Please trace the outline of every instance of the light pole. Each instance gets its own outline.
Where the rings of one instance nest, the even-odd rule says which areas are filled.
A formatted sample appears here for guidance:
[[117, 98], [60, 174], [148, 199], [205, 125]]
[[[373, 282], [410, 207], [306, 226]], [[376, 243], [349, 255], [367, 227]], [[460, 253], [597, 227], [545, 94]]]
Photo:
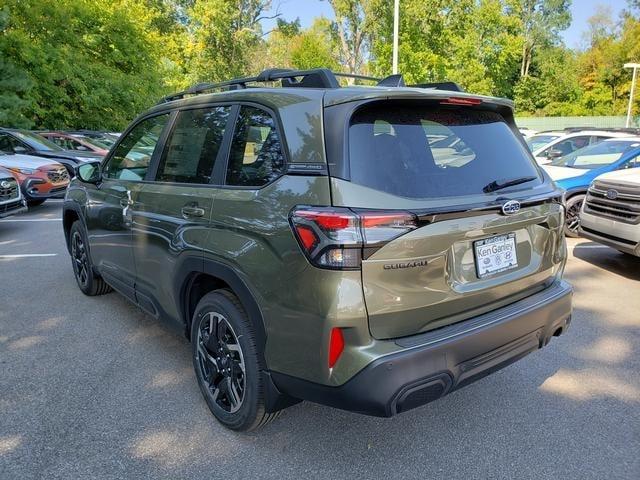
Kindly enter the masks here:
[[393, 37], [393, 50], [392, 71], [393, 75], [398, 73], [398, 52], [399, 38], [398, 40], [399, 32], [399, 6], [400, 0], [394, 0], [394, 14]]
[[626, 63], [623, 68], [632, 68], [633, 70], [632, 78], [632, 82], [629, 101], [625, 126], [627, 128], [630, 126], [634, 93], [636, 80], [637, 69], [640, 68], [640, 63]]

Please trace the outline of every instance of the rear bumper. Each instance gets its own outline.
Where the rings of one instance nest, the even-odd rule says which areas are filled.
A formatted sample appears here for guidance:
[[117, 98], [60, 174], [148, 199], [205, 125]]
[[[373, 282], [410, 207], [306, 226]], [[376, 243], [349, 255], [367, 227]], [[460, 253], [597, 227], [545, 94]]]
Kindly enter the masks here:
[[272, 379], [279, 390], [293, 397], [369, 415], [388, 417], [430, 402], [508, 365], [547, 344], [552, 336], [561, 334], [567, 329], [571, 318], [572, 287], [564, 281], [558, 281], [543, 291], [508, 306], [466, 321], [423, 334], [396, 340], [396, 344], [405, 349], [376, 359], [343, 385], [334, 387], [319, 384], [271, 371]]

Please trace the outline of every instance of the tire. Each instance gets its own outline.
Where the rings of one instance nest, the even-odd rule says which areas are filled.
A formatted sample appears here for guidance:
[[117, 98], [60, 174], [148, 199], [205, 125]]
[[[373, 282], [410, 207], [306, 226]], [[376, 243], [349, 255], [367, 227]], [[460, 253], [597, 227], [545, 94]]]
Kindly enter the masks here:
[[28, 200], [27, 203], [28, 207], [34, 207], [42, 205], [45, 201], [45, 199], [39, 199], [35, 200]]
[[227, 428], [238, 431], [250, 431], [262, 427], [277, 417], [279, 412], [265, 413], [265, 390], [260, 372], [266, 367], [261, 364], [255, 333], [250, 321], [237, 297], [228, 290], [217, 290], [204, 295], [196, 307], [191, 328], [192, 358], [197, 380], [208, 407], [216, 419]]
[[568, 237], [575, 238], [579, 237], [578, 228], [580, 224], [579, 215], [581, 208], [585, 198], [585, 195], [576, 195], [569, 198], [566, 202], [566, 207], [564, 234]]
[[80, 221], [76, 220], [71, 227], [69, 235], [69, 244], [70, 248], [72, 265], [75, 278], [79, 288], [85, 295], [92, 296], [102, 295], [111, 292], [112, 288], [98, 275], [94, 271], [88, 251], [88, 244], [84, 230]]

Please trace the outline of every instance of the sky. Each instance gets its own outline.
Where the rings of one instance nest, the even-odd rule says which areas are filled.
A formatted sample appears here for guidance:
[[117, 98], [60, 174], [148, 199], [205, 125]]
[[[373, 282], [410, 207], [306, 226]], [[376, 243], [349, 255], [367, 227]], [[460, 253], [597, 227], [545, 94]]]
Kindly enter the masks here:
[[[567, 47], [576, 48], [581, 46], [583, 32], [587, 29], [587, 19], [595, 13], [597, 5], [608, 5], [611, 9], [615, 20], [626, 5], [626, 0], [573, 0], [571, 8], [572, 16], [572, 25], [561, 34]], [[303, 27], [308, 27], [315, 17], [322, 15], [329, 18], [333, 18], [333, 12], [327, 0], [273, 0], [272, 10], [271, 14], [278, 10], [283, 18], [289, 21], [299, 17]], [[263, 27], [265, 32], [271, 30], [275, 24], [275, 20], [264, 20]], [[424, 2], [428, 5], [428, 0]]]

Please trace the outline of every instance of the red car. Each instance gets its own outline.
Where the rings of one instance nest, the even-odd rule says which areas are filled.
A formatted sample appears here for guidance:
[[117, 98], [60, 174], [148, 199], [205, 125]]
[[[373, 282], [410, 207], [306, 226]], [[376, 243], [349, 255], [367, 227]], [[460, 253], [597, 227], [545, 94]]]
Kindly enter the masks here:
[[0, 166], [5, 168], [12, 172], [20, 185], [21, 190], [28, 205], [33, 206], [39, 205], [49, 198], [63, 198], [70, 180], [67, 170], [63, 165], [52, 160], [28, 155], [16, 154], [7, 154], [0, 151]]
[[91, 152], [104, 156], [108, 153], [109, 147], [96, 140], [80, 134], [72, 134], [63, 132], [51, 131], [47, 131], [43, 132], [39, 131], [37, 133], [41, 136], [53, 142], [62, 148], [66, 150], [74, 151]]

